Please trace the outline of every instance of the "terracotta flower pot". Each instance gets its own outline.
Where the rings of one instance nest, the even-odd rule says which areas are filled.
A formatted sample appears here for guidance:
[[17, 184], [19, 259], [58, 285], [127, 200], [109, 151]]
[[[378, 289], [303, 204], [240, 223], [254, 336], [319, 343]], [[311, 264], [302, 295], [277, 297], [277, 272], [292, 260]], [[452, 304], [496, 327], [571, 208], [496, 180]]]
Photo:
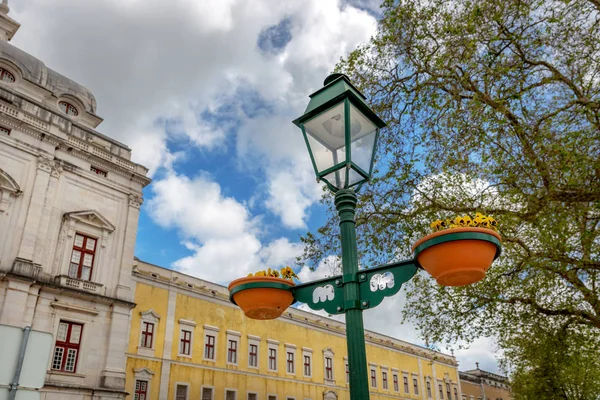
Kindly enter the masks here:
[[237, 279], [231, 282], [228, 287], [230, 294], [230, 300], [241, 308], [249, 319], [267, 320], [277, 318], [294, 302], [294, 298], [291, 289], [295, 285], [292, 281], [281, 278], [254, 276]]
[[456, 228], [435, 232], [422, 238], [415, 243], [412, 249], [418, 262], [429, 274], [433, 276], [440, 285], [449, 286], [463, 286], [477, 282], [484, 278], [487, 271], [493, 262], [501, 253], [501, 238], [499, 234], [491, 229], [470, 227]]

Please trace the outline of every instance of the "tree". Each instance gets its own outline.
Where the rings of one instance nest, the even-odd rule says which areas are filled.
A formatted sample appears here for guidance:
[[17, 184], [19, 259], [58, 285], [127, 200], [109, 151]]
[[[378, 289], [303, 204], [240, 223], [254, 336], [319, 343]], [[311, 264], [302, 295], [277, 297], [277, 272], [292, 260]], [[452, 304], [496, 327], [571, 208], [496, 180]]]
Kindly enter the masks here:
[[[600, 335], [600, 301], [598, 283], [600, 272], [600, 3], [596, 0], [561, 1], [541, 0], [386, 0], [376, 37], [341, 61], [337, 69], [349, 75], [389, 126], [381, 133], [377, 174], [372, 184], [363, 186], [357, 218], [358, 240], [364, 266], [376, 266], [408, 255], [413, 241], [427, 233], [429, 223], [439, 218], [478, 211], [494, 216], [499, 221], [504, 253], [481, 283], [461, 288], [441, 287], [422, 273], [409, 283], [404, 317], [411, 319], [436, 342], [468, 341], [481, 336], [497, 336], [500, 345], [509, 348], [511, 339], [527, 328], [551, 319], [558, 325], [566, 323], [597, 339]], [[314, 264], [332, 254], [339, 254], [335, 214], [330, 212], [331, 219], [316, 233], [306, 234], [304, 261]]]
[[531, 326], [529, 331], [515, 336], [509, 340], [508, 345], [507, 357], [512, 361], [512, 392], [515, 400], [553, 400], [557, 399], [592, 400], [600, 400], [600, 343], [592, 339], [593, 336], [572, 327], [569, 320], [565, 325], [558, 327], [547, 325], [543, 326], [539, 325]]

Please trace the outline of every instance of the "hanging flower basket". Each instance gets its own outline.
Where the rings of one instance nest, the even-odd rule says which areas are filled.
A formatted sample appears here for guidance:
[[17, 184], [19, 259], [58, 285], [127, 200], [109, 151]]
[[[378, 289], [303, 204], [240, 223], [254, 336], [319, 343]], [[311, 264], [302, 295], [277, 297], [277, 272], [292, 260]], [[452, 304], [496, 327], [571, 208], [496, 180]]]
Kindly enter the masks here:
[[291, 289], [295, 284], [291, 278], [296, 275], [289, 269], [293, 275], [283, 278], [275, 276], [270, 276], [264, 271], [257, 273], [258, 276], [250, 276], [238, 279], [231, 282], [228, 287], [230, 294], [230, 301], [240, 307], [248, 318], [260, 320], [268, 320], [277, 318], [295, 301]]
[[[448, 222], [437, 221], [432, 224], [433, 229], [441, 229], [422, 238], [415, 243], [412, 250], [418, 263], [442, 286], [462, 286], [471, 284], [482, 280], [485, 276], [492, 263], [501, 254], [501, 237], [495, 230], [495, 220], [478, 214], [476, 218], [472, 219], [468, 217], [465, 223], [456, 224]], [[484, 223], [476, 223], [472, 221], [483, 219]], [[481, 225], [490, 227], [467, 226], [469, 225]], [[465, 221], [464, 217], [460, 217], [460, 221]]]

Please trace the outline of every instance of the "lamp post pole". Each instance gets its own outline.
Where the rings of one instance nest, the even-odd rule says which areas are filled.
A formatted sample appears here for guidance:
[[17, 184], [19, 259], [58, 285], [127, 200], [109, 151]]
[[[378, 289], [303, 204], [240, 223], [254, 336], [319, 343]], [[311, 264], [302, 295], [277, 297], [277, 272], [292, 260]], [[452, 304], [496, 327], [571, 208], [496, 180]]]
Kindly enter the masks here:
[[355, 224], [355, 213], [357, 198], [353, 189], [346, 189], [338, 191], [335, 195], [335, 205], [339, 215], [341, 236], [343, 281], [344, 285], [344, 303], [346, 311], [346, 327], [351, 399], [353, 400], [369, 400], [369, 394], [366, 352], [364, 337], [364, 328], [358, 279], [358, 263]]

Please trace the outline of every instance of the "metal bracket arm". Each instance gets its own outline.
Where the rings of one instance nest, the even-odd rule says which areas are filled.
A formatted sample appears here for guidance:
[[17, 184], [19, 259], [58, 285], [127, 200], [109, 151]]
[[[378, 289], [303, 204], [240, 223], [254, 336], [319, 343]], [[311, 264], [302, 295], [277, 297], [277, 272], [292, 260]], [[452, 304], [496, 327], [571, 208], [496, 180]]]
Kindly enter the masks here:
[[[323, 310], [330, 314], [342, 314], [348, 309], [367, 309], [375, 307], [381, 303], [384, 298], [396, 295], [403, 284], [412, 278], [418, 269], [416, 261], [411, 259], [384, 265], [370, 269], [362, 270], [355, 274], [340, 275], [298, 285], [291, 289], [296, 301], [304, 303], [314, 311]], [[359, 282], [359, 299], [344, 299], [344, 284], [351, 282]]]

